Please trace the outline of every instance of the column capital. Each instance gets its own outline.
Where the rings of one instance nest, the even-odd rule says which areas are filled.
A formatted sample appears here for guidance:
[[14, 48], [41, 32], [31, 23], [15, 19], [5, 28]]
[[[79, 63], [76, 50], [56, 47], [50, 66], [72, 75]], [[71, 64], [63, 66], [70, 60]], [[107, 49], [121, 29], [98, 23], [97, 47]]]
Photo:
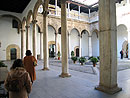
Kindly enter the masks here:
[[45, 10], [44, 12], [43, 10], [43, 16], [47, 16], [49, 14], [49, 10]]
[[37, 20], [32, 20], [32, 23], [35, 24], [37, 23]]
[[24, 29], [20, 29], [21, 32], [27, 31]]
[[30, 28], [30, 26], [26, 25], [26, 27], [25, 25], [26, 29]]
[[90, 37], [92, 37], [92, 35], [87, 36]]

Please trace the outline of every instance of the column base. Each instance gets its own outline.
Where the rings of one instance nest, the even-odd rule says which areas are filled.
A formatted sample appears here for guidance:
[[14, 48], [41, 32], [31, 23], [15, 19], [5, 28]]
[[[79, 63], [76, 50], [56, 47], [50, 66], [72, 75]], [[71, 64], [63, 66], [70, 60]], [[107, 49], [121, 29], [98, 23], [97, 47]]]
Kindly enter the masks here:
[[62, 74], [58, 76], [63, 78], [67, 77], [71, 77], [72, 76], [68, 73], [60, 73]]
[[95, 88], [95, 89], [109, 94], [114, 94], [120, 91], [122, 91], [122, 88], [121, 88], [117, 86], [113, 88], [108, 88], [104, 86], [100, 85], [96, 87]]
[[45, 71], [50, 69], [46, 67], [45, 67], [41, 70]]

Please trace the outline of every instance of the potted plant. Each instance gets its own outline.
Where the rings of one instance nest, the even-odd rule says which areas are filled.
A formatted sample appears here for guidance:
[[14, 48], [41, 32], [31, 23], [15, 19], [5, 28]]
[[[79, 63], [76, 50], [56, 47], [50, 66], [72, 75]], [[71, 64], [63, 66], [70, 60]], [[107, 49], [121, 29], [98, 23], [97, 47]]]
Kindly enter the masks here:
[[74, 65], [78, 59], [76, 56], [75, 57], [71, 57], [71, 60], [72, 58]]
[[57, 54], [58, 56], [58, 60], [60, 60], [60, 55], [61, 55], [59, 50]]
[[6, 79], [8, 72], [7, 67], [2, 60], [1, 62], [0, 60], [0, 81], [2, 82]]
[[89, 60], [93, 63], [93, 67], [95, 67], [97, 62], [98, 62], [98, 59], [95, 57], [94, 57]]
[[85, 57], [81, 57], [80, 56], [79, 61], [81, 64], [81, 65], [85, 64], [83, 63], [86, 62], [86, 58]]
[[71, 57], [74, 57], [74, 51], [71, 51]]

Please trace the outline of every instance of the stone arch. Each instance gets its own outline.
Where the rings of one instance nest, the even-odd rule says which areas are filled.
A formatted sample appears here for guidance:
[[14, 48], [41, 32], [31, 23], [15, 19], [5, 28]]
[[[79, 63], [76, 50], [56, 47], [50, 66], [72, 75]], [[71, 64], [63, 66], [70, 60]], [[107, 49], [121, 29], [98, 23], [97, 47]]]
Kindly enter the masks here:
[[122, 48], [123, 43], [126, 41], [128, 41], [128, 29], [126, 25], [124, 24], [119, 24], [117, 27], [117, 53], [119, 58], [120, 56], [120, 52]]
[[94, 29], [91, 36], [92, 40], [91, 38], [92, 44], [92, 55], [95, 57], [99, 56], [99, 39], [98, 35], [99, 33], [97, 32], [100, 32], [96, 29]]
[[[48, 48], [49, 50], [49, 45], [54, 44], [55, 44], [55, 41], [49, 41], [48, 44]], [[60, 46], [58, 42], [58, 51], [60, 51]]]
[[11, 48], [15, 48], [17, 51], [17, 59], [20, 58], [20, 49], [18, 45], [12, 44], [8, 46], [7, 45], [6, 52], [6, 60], [11, 60], [11, 57], [10, 52]]
[[99, 35], [99, 31], [96, 29], [95, 29], [91, 32], [93, 33], [91, 34], [96, 33], [98, 39]]
[[27, 21], [25, 17], [24, 17], [22, 21], [22, 29], [24, 29], [27, 23]]
[[52, 25], [47, 25], [53, 28], [56, 34], [56, 28]]
[[90, 33], [86, 30], [85, 29], [81, 31], [81, 38], [82, 36], [82, 35], [86, 33], [87, 31], [89, 37], [90, 35]]
[[28, 13], [27, 18], [27, 25], [29, 25], [30, 24], [32, 20], [31, 19], [33, 15], [32, 11], [31, 9]]
[[[35, 5], [33, 11], [33, 19], [36, 20], [37, 14], [37, 13], [39, 6], [43, 4], [42, 0], [38, 0]], [[45, 0], [47, 1], [49, 0]]]
[[78, 36], [80, 36], [80, 33], [78, 29], [76, 28], [72, 28], [74, 29], [71, 29], [70, 33], [71, 35], [71, 31], [75, 29], [78, 33]]
[[89, 56], [89, 32], [88, 31], [84, 29], [83, 31], [82, 29], [81, 36], [81, 52], [82, 56], [86, 56], [84, 57]]

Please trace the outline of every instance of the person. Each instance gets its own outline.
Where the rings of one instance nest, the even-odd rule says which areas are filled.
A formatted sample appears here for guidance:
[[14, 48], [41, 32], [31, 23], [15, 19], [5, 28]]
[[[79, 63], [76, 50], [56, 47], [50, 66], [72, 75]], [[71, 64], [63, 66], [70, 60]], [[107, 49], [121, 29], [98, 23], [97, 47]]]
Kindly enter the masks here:
[[24, 66], [26, 70], [29, 74], [32, 82], [32, 84], [35, 79], [36, 81], [36, 77], [35, 66], [34, 64], [37, 64], [37, 61], [35, 57], [33, 56], [32, 55], [31, 51], [29, 50], [26, 51], [26, 56], [25, 56], [23, 61], [24, 65]]
[[121, 55], [121, 59], [123, 59], [123, 50], [121, 50], [120, 53]]
[[29, 75], [27, 71], [24, 69], [22, 60], [20, 59], [16, 59], [13, 64], [11, 68], [10, 67], [10, 72], [9, 72], [7, 77], [4, 83], [5, 88], [9, 93], [9, 98], [28, 98], [28, 94], [31, 92], [32, 86], [31, 80]]

